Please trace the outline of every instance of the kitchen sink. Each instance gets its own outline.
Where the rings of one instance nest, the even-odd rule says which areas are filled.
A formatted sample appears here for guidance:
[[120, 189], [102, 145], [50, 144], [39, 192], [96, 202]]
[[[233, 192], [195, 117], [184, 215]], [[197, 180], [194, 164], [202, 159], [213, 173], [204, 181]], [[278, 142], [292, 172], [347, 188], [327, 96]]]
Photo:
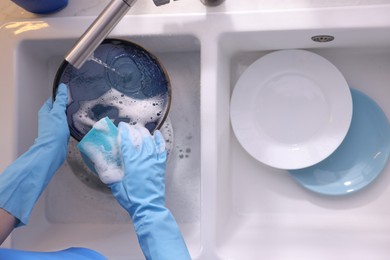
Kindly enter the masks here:
[[[232, 130], [230, 120], [230, 98], [236, 82], [245, 69], [256, 60], [269, 52], [286, 49], [304, 49], [318, 54], [329, 60], [342, 72], [350, 86], [360, 90], [372, 98], [390, 119], [390, 72], [390, 7], [375, 7], [314, 9], [192, 14], [126, 16], [108, 37], [130, 40], [143, 46], [158, 57], [167, 70], [172, 82], [173, 94], [170, 116], [173, 132], [166, 178], [166, 191], [167, 203], [178, 223], [193, 259], [308, 259], [386, 259], [390, 253], [390, 208], [387, 202], [390, 195], [390, 166], [386, 167], [374, 183], [354, 194], [338, 197], [319, 195], [304, 189], [291, 178], [287, 171], [272, 168], [252, 158], [239, 143]], [[37, 113], [42, 103], [51, 95], [54, 76], [64, 56], [85, 29], [93, 21], [92, 17], [71, 18], [46, 18], [8, 23], [0, 27], [0, 35], [2, 58], [0, 62], [2, 85], [0, 99], [0, 114], [7, 123], [2, 126], [0, 168], [2, 170], [33, 143], [37, 133]], [[144, 259], [131, 223], [127, 214], [109, 193], [92, 187], [78, 176], [77, 171], [67, 160], [56, 174], [36, 205], [27, 226], [16, 229], [9, 239], [9, 247], [37, 251], [51, 251], [77, 246], [95, 249], [111, 259]], [[328, 35], [335, 38], [332, 42], [313, 42], [312, 36]]]
[[[322, 46], [312, 42], [311, 37], [323, 31], [268, 32], [226, 33], [219, 39], [220, 51], [219, 76], [218, 92], [225, 97], [225, 103], [219, 108], [220, 120], [218, 125], [224, 126], [224, 141], [219, 153], [220, 161], [225, 161], [218, 172], [219, 198], [217, 237], [218, 251], [221, 259], [242, 259], [243, 254], [249, 259], [327, 259], [356, 258], [385, 259], [389, 252], [384, 245], [390, 240], [390, 226], [388, 220], [390, 216], [390, 208], [386, 206], [387, 198], [390, 194], [390, 168], [387, 164], [379, 178], [366, 188], [351, 195], [339, 196], [325, 196], [306, 190], [296, 183], [287, 171], [275, 169], [259, 162], [249, 155], [239, 143], [229, 124], [229, 96], [242, 72], [256, 60], [271, 51], [296, 48], [308, 50], [318, 54], [332, 62], [344, 75], [350, 87], [361, 90], [376, 101], [390, 119], [390, 108], [388, 100], [390, 89], [387, 83], [390, 79], [387, 71], [390, 67], [390, 50], [387, 39], [383, 46], [380, 42], [382, 37], [378, 30], [372, 29], [366, 32], [370, 42], [350, 42], [358, 32], [353, 30], [329, 31], [337, 40]], [[282, 36], [288, 39], [294, 38], [287, 43], [280, 40]]]

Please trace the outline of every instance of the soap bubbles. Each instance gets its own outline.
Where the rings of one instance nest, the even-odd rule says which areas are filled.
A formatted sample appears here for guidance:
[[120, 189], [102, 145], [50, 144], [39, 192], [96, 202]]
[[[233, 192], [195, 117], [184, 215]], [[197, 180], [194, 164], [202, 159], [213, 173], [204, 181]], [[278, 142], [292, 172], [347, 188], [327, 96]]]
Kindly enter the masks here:
[[146, 127], [151, 133], [162, 125], [168, 113], [171, 98], [169, 77], [157, 58], [140, 46], [127, 41], [117, 40], [105, 40], [95, 51], [93, 57], [89, 60], [78, 70], [66, 62], [62, 64], [57, 74], [54, 86], [56, 91], [58, 84], [62, 82], [68, 85], [70, 97], [67, 107], [67, 118], [71, 134], [76, 140], [80, 141], [96, 122], [107, 116], [117, 125], [122, 121], [132, 125], [140, 124]]

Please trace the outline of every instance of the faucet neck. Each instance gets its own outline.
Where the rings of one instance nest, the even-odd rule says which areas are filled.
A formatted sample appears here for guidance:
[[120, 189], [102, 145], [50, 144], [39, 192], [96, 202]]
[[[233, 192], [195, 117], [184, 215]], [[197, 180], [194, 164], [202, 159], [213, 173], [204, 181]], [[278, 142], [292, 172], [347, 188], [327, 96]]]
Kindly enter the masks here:
[[126, 14], [131, 7], [137, 0], [112, 0], [87, 30], [81, 37], [72, 49], [65, 58], [65, 60], [78, 69], [90, 58], [92, 54], [95, 50], [107, 36], [111, 31], [119, 22]]

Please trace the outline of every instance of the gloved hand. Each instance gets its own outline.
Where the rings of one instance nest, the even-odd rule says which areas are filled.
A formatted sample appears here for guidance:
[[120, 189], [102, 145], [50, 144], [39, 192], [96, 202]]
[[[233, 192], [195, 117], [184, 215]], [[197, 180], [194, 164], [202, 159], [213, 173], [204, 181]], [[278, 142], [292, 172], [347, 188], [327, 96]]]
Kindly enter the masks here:
[[69, 138], [69, 130], [65, 113], [67, 101], [67, 88], [65, 84], [60, 84], [56, 95], [56, 99], [54, 103], [50, 97], [41, 108], [38, 115], [38, 136], [30, 149], [13, 162], [0, 176], [0, 207], [7, 211], [19, 220], [18, 226], [27, 224], [31, 211], [43, 190], [47, 185], [53, 175], [65, 160]]
[[165, 171], [167, 154], [165, 148], [165, 142], [163, 136], [158, 130], [154, 132], [154, 137], [152, 137], [146, 128], [138, 126], [130, 126], [125, 123], [119, 123], [119, 141], [124, 169], [124, 178], [119, 182], [114, 183], [110, 185], [113, 194], [122, 207], [127, 210], [131, 217], [138, 237], [139, 242], [146, 259], [170, 260], [175, 259], [185, 260], [191, 258], [176, 222], [172, 214], [165, 206]]

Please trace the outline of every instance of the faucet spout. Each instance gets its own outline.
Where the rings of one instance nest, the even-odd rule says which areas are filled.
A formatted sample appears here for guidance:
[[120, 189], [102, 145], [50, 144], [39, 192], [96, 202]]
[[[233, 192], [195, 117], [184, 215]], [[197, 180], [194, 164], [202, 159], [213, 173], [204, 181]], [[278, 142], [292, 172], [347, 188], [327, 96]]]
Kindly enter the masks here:
[[[83, 64], [91, 57], [93, 53], [96, 49], [103, 41], [111, 31], [127, 13], [129, 9], [133, 6], [136, 0], [111, 0], [111, 1], [76, 43], [69, 53], [65, 56], [65, 60], [75, 68], [80, 69]], [[154, 4], [157, 6], [168, 4], [171, 0], [153, 0]]]
[[69, 53], [66, 55], [65, 60], [78, 69], [89, 59], [95, 50], [118, 23], [126, 14], [136, 1], [137, 0], [112, 0], [81, 37], [76, 43]]

